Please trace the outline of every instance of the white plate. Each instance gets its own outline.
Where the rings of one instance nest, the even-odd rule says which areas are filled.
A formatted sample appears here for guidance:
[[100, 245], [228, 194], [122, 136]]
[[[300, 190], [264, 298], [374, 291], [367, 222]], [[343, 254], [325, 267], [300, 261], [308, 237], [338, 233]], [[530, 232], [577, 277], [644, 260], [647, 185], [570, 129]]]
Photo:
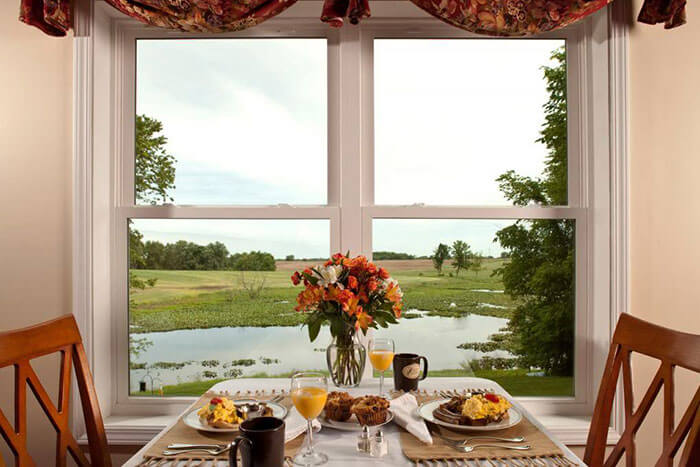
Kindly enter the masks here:
[[512, 407], [509, 410], [509, 417], [504, 419], [497, 423], [491, 423], [484, 426], [470, 426], [453, 424], [438, 419], [434, 417], [433, 412], [439, 405], [448, 401], [450, 399], [443, 399], [424, 403], [417, 409], [418, 415], [427, 421], [438, 425], [443, 426], [455, 431], [463, 431], [478, 432], [502, 430], [513, 426], [517, 424], [522, 420], [522, 416], [518, 410]]
[[[197, 430], [202, 431], [222, 433], [233, 432], [238, 432], [238, 426], [231, 428], [220, 428], [214, 427], [202, 422], [200, 418], [197, 414], [201, 407], [197, 407], [186, 414], [183, 418], [183, 423], [188, 426]], [[266, 402], [266, 405], [272, 409], [272, 416], [277, 418], [284, 419], [288, 412], [287, 408], [276, 403], [270, 402]], [[245, 403], [258, 402], [251, 399], [237, 399], [232, 402], [239, 405]]]
[[[362, 425], [360, 425], [354, 414], [348, 421], [344, 422], [334, 421], [326, 418], [324, 412], [318, 418], [323, 426], [343, 431], [362, 431]], [[371, 428], [377, 428], [385, 425], [391, 422], [395, 416], [389, 411], [387, 415], [386, 421], [378, 425], [371, 426]]]

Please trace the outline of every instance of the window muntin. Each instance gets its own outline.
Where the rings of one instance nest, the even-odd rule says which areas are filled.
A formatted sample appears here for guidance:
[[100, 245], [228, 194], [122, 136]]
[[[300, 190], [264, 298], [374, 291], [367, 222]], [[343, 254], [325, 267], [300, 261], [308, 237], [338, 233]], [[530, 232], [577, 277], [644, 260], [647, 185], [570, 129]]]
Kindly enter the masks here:
[[274, 205], [279, 203], [323, 205], [327, 203], [327, 40], [323, 38], [266, 38], [261, 39], [141, 39], [136, 41], [136, 114], [162, 122], [163, 130], [156, 135], [167, 137], [165, 152], [174, 158], [174, 188], [165, 196], [139, 196], [137, 169], [136, 204], [174, 203], [181, 205]]
[[330, 253], [329, 220], [153, 219], [132, 219], [129, 225], [131, 236], [130, 254], [129, 339], [129, 390], [131, 395], [199, 395], [218, 379], [248, 377], [287, 377], [296, 370], [319, 370], [325, 367], [324, 354], [315, 351], [316, 346], [300, 344], [307, 336], [298, 329], [303, 317], [293, 310], [297, 292], [289, 279], [293, 270], [316, 264]]
[[548, 96], [546, 83], [542, 76], [542, 67], [555, 65], [550, 56], [554, 50], [565, 47], [565, 39], [528, 40], [458, 39], [374, 39], [374, 77], [375, 203], [382, 205], [405, 205], [419, 203], [438, 205], [508, 205], [496, 179], [510, 169], [522, 176], [541, 176], [548, 149], [538, 141], [544, 117], [543, 106]]

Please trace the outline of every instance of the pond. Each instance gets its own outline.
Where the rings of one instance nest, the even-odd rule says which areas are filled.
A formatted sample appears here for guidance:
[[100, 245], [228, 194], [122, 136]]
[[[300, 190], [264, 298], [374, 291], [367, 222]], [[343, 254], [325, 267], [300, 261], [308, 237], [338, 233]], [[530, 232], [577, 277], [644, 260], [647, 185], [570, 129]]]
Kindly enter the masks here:
[[[324, 348], [330, 343], [329, 327], [323, 327], [319, 336], [314, 343], [309, 342], [306, 327], [227, 327], [223, 328], [193, 329], [139, 334], [135, 336], [150, 340], [153, 344], [135, 360], [150, 366], [158, 362], [185, 363], [180, 369], [131, 369], [130, 374], [130, 386], [132, 391], [138, 391], [139, 383], [147, 373], [164, 385], [168, 385], [203, 379], [205, 371], [216, 373], [217, 377], [222, 378], [233, 369], [240, 369], [244, 376], [263, 372], [269, 375], [276, 375], [300, 369], [326, 369]], [[423, 316], [425, 312], [409, 310], [411, 314], [421, 314], [420, 318], [402, 320], [400, 324], [378, 330], [377, 335], [394, 339], [397, 352], [410, 352], [428, 356], [430, 370], [459, 369], [460, 363], [484, 356], [505, 357], [511, 355], [504, 351], [486, 353], [456, 348], [459, 344], [486, 341], [489, 336], [507, 325], [508, 319], [471, 314], [459, 318], [449, 317]], [[203, 366], [201, 361], [218, 360], [218, 365]], [[149, 391], [151, 387], [150, 378], [146, 378]], [[238, 366], [230, 365], [237, 360]]]

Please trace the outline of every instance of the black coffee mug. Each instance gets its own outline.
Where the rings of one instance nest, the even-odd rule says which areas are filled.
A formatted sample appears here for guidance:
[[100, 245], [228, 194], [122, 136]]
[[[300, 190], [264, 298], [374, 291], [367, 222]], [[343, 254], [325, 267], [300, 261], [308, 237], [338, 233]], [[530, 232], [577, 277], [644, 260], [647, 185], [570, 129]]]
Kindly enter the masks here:
[[[396, 390], [410, 391], [418, 389], [418, 382], [425, 379], [428, 374], [428, 361], [426, 357], [415, 354], [407, 353], [399, 353], [394, 355], [393, 364], [394, 385]], [[420, 362], [422, 359], [424, 366], [422, 375], [421, 377]]]
[[229, 453], [229, 461], [231, 466], [238, 467], [237, 455], [240, 448], [241, 453], [242, 467], [281, 467], [284, 463], [284, 451], [285, 421], [274, 417], [258, 417], [242, 422], [239, 427], [239, 435], [234, 441]]

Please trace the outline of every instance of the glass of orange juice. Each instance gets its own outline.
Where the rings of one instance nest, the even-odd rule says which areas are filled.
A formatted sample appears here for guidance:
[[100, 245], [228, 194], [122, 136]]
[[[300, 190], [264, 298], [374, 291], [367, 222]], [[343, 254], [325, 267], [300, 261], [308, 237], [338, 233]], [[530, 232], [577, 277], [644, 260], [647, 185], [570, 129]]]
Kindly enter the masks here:
[[315, 466], [324, 464], [329, 460], [326, 454], [314, 451], [313, 446], [313, 437], [312, 420], [319, 416], [323, 410], [326, 402], [328, 391], [327, 377], [320, 373], [306, 372], [301, 373], [297, 373], [292, 377], [290, 394], [294, 405], [297, 410], [307, 421], [307, 433], [305, 447], [294, 457], [293, 461], [295, 465], [306, 466]]
[[377, 338], [371, 340], [369, 346], [369, 359], [374, 369], [380, 372], [380, 388], [379, 392], [380, 396], [384, 396], [383, 386], [384, 380], [384, 373], [392, 364], [395, 351], [395, 345], [393, 340], [388, 338]]

